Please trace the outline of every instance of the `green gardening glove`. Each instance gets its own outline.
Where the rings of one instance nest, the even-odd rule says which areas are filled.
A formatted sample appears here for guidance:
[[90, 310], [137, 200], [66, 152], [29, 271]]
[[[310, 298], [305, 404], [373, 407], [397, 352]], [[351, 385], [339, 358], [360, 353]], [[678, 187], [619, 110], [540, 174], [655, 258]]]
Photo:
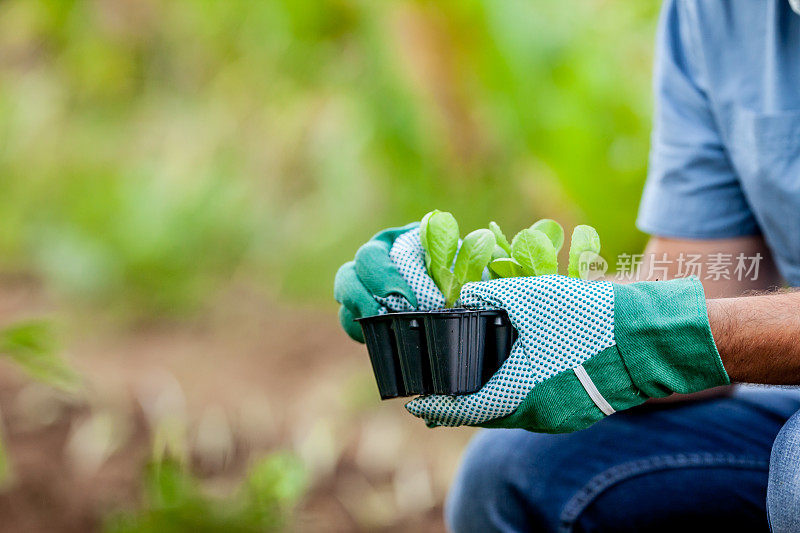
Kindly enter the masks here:
[[663, 397], [673, 393], [690, 393], [730, 383], [710, 332], [702, 284], [695, 278], [621, 285], [603, 281], [589, 281], [553, 275], [509, 278], [467, 284], [461, 290], [461, 303], [468, 307], [505, 309], [519, 334], [510, 356], [487, 384], [474, 394], [459, 396], [427, 396], [411, 401], [406, 407], [414, 415], [424, 419], [431, 426], [481, 425], [487, 427], [523, 428], [533, 431], [551, 433], [569, 432], [585, 428], [606, 416], [642, 403], [649, 398]]
[[409, 233], [420, 225], [416, 222], [400, 228], [390, 228], [380, 232], [358, 250], [353, 261], [346, 263], [339, 268], [334, 281], [334, 297], [340, 304], [339, 317], [343, 328], [355, 341], [364, 342], [362, 330], [355, 319], [382, 313], [383, 305], [381, 299], [400, 296], [412, 308], [417, 308], [417, 299], [414, 292], [401, 274], [390, 256], [390, 252], [399, 236]]

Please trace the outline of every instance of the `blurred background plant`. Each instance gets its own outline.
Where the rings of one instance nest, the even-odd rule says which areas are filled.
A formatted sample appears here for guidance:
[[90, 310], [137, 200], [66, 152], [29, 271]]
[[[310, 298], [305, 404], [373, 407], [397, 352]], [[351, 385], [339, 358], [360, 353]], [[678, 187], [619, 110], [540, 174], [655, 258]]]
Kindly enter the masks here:
[[106, 532], [116, 533], [151, 532], [155, 533], [184, 532], [264, 532], [277, 531], [284, 528], [287, 512], [303, 492], [304, 486], [303, 466], [294, 457], [287, 455], [272, 455], [261, 460], [251, 467], [241, 484], [227, 499], [214, 497], [204, 494], [200, 483], [176, 458], [164, 458], [149, 465], [145, 474], [144, 508], [131, 513], [123, 513], [110, 517], [106, 525]]
[[[29, 377], [41, 383], [68, 394], [75, 394], [80, 389], [80, 377], [58, 354], [58, 344], [51, 324], [44, 320], [28, 320], [0, 328], [0, 357], [8, 358]], [[0, 432], [0, 490], [8, 487], [12, 480], [13, 474], [12, 460], [6, 455], [6, 448]]]
[[143, 314], [192, 310], [234, 275], [245, 275], [282, 296], [328, 300], [332, 273], [369, 234], [384, 226], [405, 224], [434, 207], [450, 210], [471, 230], [495, 218], [510, 231], [543, 216], [596, 225], [610, 253], [634, 249], [643, 242], [632, 223], [645, 170], [650, 110], [648, 83], [655, 2], [586, 1], [579, 8], [558, 2], [495, 2], [484, 0], [430, 2], [300, 1], [181, 2], [13, 0], [0, 4], [0, 260], [3, 268], [35, 272], [64, 292], [83, 301], [90, 297]]
[[[290, 449], [309, 470], [300, 529], [343, 520], [367, 529], [399, 527], [439, 530], [439, 507], [460, 449], [470, 432], [429, 432], [403, 415], [401, 406], [378, 403], [363, 349], [339, 332], [330, 293], [334, 271], [376, 230], [414, 220], [435, 207], [455, 213], [465, 233], [496, 219], [510, 234], [542, 217], [595, 226], [603, 239], [603, 256], [639, 251], [644, 239], [632, 225], [646, 169], [651, 107], [649, 87], [653, 31], [659, 3], [587, 0], [580, 3], [466, 0], [368, 2], [364, 0], [173, 1], [135, 0], [6, 0], [0, 3], [0, 325], [43, 312], [58, 321], [67, 355], [89, 386], [85, 405], [30, 387], [6, 366], [0, 373], [0, 410], [10, 409], [8, 436], [30, 478], [61, 477], [86, 488], [84, 506], [53, 492], [48, 508], [62, 510], [62, 521], [83, 530], [123, 503], [139, 502], [143, 511], [123, 523], [146, 527], [167, 511], [153, 492], [162, 482], [188, 487], [177, 507], [205, 504], [194, 483], [221, 482], [235, 495], [251, 461], [268, 450]], [[190, 459], [179, 475], [168, 465], [161, 476], [139, 478], [151, 441], [175, 436], [162, 425], [165, 411], [184, 417], [171, 428], [196, 436], [184, 440]], [[0, 513], [25, 515], [19, 491], [0, 497]], [[46, 440], [41, 455], [25, 455]], [[44, 420], [31, 432], [30, 416]]]

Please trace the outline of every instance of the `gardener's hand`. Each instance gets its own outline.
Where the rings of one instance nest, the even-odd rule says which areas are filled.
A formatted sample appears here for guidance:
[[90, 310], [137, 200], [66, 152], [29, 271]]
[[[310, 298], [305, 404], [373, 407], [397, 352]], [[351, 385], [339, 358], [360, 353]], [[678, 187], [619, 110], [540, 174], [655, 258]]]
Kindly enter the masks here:
[[399, 228], [390, 228], [377, 234], [357, 251], [355, 260], [342, 265], [336, 275], [334, 285], [334, 297], [341, 305], [339, 313], [340, 322], [347, 333], [357, 341], [364, 342], [362, 331], [355, 319], [384, 313], [388, 311], [429, 310], [444, 307], [444, 297], [428, 274], [424, 262], [424, 252], [419, 239], [419, 222]]
[[548, 433], [567, 432], [585, 428], [609, 414], [638, 405], [649, 398], [666, 396], [674, 392], [688, 393], [730, 383], [710, 332], [702, 285], [694, 278], [618, 285], [603, 281], [587, 281], [559, 276], [538, 276], [500, 279], [464, 285], [461, 294], [462, 304], [471, 307], [494, 307], [506, 310], [519, 335], [509, 358], [481, 390], [471, 395], [422, 397], [408, 403], [406, 409], [432, 426], [480, 425], [490, 427], [517, 427]]

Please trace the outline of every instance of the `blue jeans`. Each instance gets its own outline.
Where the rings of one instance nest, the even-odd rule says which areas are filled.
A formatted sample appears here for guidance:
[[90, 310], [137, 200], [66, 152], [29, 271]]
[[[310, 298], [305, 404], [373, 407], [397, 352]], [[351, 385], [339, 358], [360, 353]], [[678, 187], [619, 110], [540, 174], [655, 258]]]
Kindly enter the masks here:
[[468, 447], [448, 498], [445, 511], [448, 527], [455, 532], [526, 531], [548, 532], [769, 531], [767, 515], [775, 533], [800, 530], [800, 415], [787, 420], [800, 409], [800, 394], [794, 390], [739, 388], [732, 396], [696, 402], [637, 408], [612, 415], [584, 431], [560, 435], [535, 434], [522, 430], [481, 430]]

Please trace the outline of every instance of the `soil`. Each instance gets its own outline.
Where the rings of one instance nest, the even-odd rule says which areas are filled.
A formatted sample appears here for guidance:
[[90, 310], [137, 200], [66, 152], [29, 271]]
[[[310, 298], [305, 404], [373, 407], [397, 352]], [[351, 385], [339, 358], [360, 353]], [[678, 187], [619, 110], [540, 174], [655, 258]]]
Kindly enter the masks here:
[[274, 451], [289, 450], [301, 457], [310, 474], [310, 487], [292, 515], [291, 531], [443, 531], [442, 503], [461, 452], [473, 430], [430, 430], [405, 412], [402, 400], [380, 402], [364, 346], [350, 341], [338, 326], [335, 307], [288, 307], [246, 288], [230, 289], [211, 309], [189, 320], [152, 322], [135, 326], [90, 312], [67, 312], [31, 279], [0, 280], [0, 325], [31, 316], [52, 316], [62, 329], [65, 356], [85, 377], [84, 391], [77, 395], [65, 395], [33, 382], [8, 361], [0, 361], [0, 411], [3, 417], [5, 445], [13, 468], [13, 479], [0, 494], [0, 531], [93, 531], [101, 529], [104, 518], [114, 510], [135, 508], [139, 504], [141, 472], [152, 452], [154, 431], [168, 424], [177, 427], [190, 454], [193, 471], [202, 477], [209, 491], [223, 494], [234, 486], [251, 460]]

